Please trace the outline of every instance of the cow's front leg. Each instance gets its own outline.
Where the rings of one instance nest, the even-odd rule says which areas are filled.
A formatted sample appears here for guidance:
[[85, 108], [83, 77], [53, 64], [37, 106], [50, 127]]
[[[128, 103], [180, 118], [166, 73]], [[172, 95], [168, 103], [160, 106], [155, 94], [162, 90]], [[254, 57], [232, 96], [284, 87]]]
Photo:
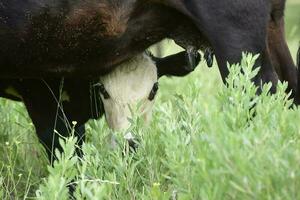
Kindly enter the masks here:
[[[68, 137], [70, 136], [72, 132], [74, 132], [74, 136], [77, 137], [77, 144], [75, 148], [77, 155], [81, 157], [83, 156], [83, 153], [81, 148], [83, 143], [85, 139], [85, 125], [76, 125], [72, 131], [69, 125], [68, 126], [69, 122], [61, 119], [57, 119], [53, 126], [53, 123], [49, 124], [48, 128], [40, 129], [36, 129], [37, 137], [38, 135], [39, 140], [44, 147], [46, 151], [49, 160], [52, 165], [53, 161], [57, 159], [55, 153], [55, 149], [57, 149], [61, 152], [63, 151], [59, 143], [59, 139], [62, 137]], [[34, 122], [33, 120], [34, 125], [37, 127], [39, 122]]]
[[[55, 148], [62, 152], [62, 149], [59, 143], [59, 138], [69, 137], [73, 132], [75, 137], [77, 137], [77, 141], [76, 150], [77, 155], [81, 157], [83, 155], [81, 147], [85, 139], [85, 124], [72, 124], [72, 121], [68, 120], [66, 116], [61, 111], [57, 113], [57, 116], [52, 115], [54, 117], [49, 117], [51, 114], [56, 112], [56, 109], [52, 110], [43, 109], [43, 110], [38, 109], [38, 106], [33, 105], [29, 105], [25, 103], [26, 107], [34, 125], [36, 129], [36, 133], [41, 143], [44, 147], [46, 151], [49, 160], [52, 165], [53, 161], [57, 159], [55, 155]], [[39, 118], [38, 120], [32, 116], [38, 116]], [[44, 104], [45, 108], [50, 105]]]
[[[74, 85], [74, 92], [77, 92], [78, 100], [81, 104], [67, 96], [64, 92], [60, 94], [60, 80], [43, 81], [39, 80], [28, 79], [22, 81], [17, 87], [21, 95], [29, 115], [35, 127], [38, 138], [45, 148], [50, 162], [52, 163], [56, 159], [54, 153], [56, 148], [62, 151], [59, 141], [59, 137], [69, 137], [73, 131], [78, 140], [76, 146], [76, 150], [79, 156], [82, 156], [81, 146], [85, 138], [85, 131], [84, 124], [85, 120], [80, 119], [74, 114], [78, 113], [79, 116], [82, 113], [84, 119], [85, 113], [81, 109], [87, 110], [85, 107], [86, 105], [84, 101], [80, 101], [81, 96], [83, 98], [89, 99], [89, 95], [81, 94], [79, 86]], [[76, 126], [72, 124], [73, 121], [77, 121]], [[89, 91], [84, 88], [84, 93]]]

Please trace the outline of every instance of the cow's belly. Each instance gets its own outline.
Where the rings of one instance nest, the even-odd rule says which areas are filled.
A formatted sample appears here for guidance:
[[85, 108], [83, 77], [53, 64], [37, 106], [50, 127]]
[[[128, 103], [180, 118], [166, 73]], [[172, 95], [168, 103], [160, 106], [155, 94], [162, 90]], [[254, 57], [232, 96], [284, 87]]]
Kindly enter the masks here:
[[[65, 15], [55, 15], [51, 12], [41, 10], [32, 12], [32, 16], [28, 18], [12, 16], [10, 17], [15, 17], [15, 21], [11, 20], [7, 22], [0, 21], [0, 77], [59, 77], [64, 76], [68, 77], [97, 76], [106, 74], [110, 71], [117, 65], [141, 52], [151, 45], [169, 36], [169, 33], [176, 28], [181, 17], [178, 13], [163, 6], [154, 4], [150, 5], [137, 7], [134, 13], [126, 23], [126, 28], [117, 31], [112, 28], [104, 28], [101, 20], [98, 21], [94, 19], [88, 20], [90, 16], [83, 16], [82, 20]], [[0, 18], [4, 15], [0, 7]], [[21, 11], [18, 15], [22, 15]]]

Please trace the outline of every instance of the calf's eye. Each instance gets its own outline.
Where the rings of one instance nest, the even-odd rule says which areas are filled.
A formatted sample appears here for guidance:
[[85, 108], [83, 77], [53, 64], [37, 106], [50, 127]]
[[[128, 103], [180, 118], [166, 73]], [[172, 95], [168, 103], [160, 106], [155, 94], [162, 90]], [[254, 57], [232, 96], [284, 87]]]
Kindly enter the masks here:
[[154, 84], [150, 92], [148, 99], [151, 101], [153, 100], [156, 95], [156, 94], [158, 90], [158, 82], [154, 83]]

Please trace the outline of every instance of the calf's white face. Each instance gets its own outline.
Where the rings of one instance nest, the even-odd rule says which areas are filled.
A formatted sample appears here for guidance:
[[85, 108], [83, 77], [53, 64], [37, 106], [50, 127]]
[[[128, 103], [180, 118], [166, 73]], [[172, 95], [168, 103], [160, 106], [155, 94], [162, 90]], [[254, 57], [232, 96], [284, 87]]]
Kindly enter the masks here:
[[135, 111], [137, 108], [137, 104], [139, 104], [139, 113], [144, 118], [145, 122], [150, 121], [154, 97], [158, 88], [157, 81], [157, 70], [155, 64], [150, 57], [145, 54], [141, 54], [126, 62], [120, 65], [113, 71], [107, 75], [100, 78], [100, 90], [105, 112], [107, 122], [110, 128], [114, 130], [126, 129], [130, 126], [128, 118], [132, 118], [130, 108]]

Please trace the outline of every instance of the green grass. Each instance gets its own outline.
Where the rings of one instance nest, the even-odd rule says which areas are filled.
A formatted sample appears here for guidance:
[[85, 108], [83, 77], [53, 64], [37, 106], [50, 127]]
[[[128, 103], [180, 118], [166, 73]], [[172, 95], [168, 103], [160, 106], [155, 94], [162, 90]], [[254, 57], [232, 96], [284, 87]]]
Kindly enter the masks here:
[[[250, 69], [252, 60], [248, 57], [243, 64], [245, 74], [241, 76], [237, 67], [233, 66], [228, 89], [223, 86], [216, 66], [210, 69], [202, 61], [194, 73], [184, 78], [163, 78], [160, 82], [159, 94], [156, 100], [152, 123], [147, 127], [142, 126], [139, 118], [133, 119], [132, 131], [140, 138], [139, 150], [134, 154], [127, 154], [126, 144], [122, 139], [121, 134], [117, 136], [119, 147], [112, 151], [108, 143], [109, 131], [104, 119], [89, 122], [87, 129], [87, 142], [83, 147], [86, 157], [80, 163], [78, 158], [73, 156], [74, 139], [70, 139], [64, 144], [66, 152], [54, 168], [47, 168], [45, 154], [35, 135], [33, 126], [22, 104], [1, 99], [0, 106], [0, 185], [0, 199], [64, 199], [67, 195], [66, 184], [73, 178], [78, 184], [75, 194], [79, 199], [172, 199], [174, 195], [181, 199], [300, 199], [300, 122], [300, 112], [298, 108], [288, 109], [290, 104], [283, 93], [284, 85], [279, 85], [278, 94], [272, 96], [268, 95], [266, 86], [262, 95], [258, 97], [254, 95], [255, 89], [249, 80], [254, 74]], [[287, 11], [287, 35], [293, 56], [295, 56], [300, 33], [299, 4], [292, 4]], [[165, 52], [174, 52], [174, 47], [168, 44]], [[254, 111], [256, 116], [252, 118]]]

